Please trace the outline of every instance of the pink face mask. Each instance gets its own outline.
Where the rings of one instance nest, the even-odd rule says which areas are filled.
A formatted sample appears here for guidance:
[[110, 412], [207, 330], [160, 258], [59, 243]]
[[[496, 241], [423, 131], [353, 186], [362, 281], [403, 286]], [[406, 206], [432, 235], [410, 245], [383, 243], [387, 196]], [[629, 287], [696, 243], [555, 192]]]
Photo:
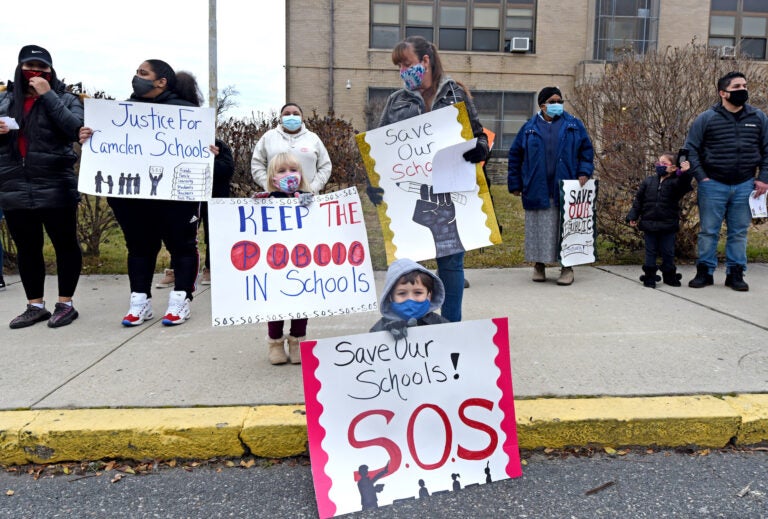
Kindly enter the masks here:
[[273, 186], [283, 192], [291, 194], [296, 192], [299, 188], [301, 180], [301, 174], [297, 171], [293, 170], [289, 170], [284, 172], [275, 174], [273, 178]]

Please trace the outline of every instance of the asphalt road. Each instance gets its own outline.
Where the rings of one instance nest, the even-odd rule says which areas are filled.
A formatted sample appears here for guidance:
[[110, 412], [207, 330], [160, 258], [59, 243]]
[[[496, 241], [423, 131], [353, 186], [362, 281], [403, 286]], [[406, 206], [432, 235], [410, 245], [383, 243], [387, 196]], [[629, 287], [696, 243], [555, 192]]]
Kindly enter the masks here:
[[[523, 478], [503, 481], [419, 500], [402, 502], [370, 512], [353, 514], [347, 517], [496, 518], [732, 518], [768, 518], [768, 450], [722, 451], [661, 451], [650, 454], [638, 449], [623, 456], [609, 456], [603, 453], [586, 456], [560, 452], [527, 454]], [[27, 518], [84, 517], [176, 518], [261, 517], [317, 517], [310, 469], [306, 459], [292, 459], [270, 466], [262, 461], [249, 468], [230, 468], [222, 461], [191, 467], [187, 464], [130, 475], [116, 470], [51, 476], [49, 467], [37, 480], [25, 470], [0, 471], [0, 517]]]

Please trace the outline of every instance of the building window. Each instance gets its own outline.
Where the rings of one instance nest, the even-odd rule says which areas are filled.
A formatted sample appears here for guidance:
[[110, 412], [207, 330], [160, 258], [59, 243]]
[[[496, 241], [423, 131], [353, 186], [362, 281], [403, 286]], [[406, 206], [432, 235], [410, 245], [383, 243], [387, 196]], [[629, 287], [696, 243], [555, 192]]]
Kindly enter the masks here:
[[371, 0], [371, 23], [370, 44], [372, 48], [390, 49], [403, 38], [415, 35], [420, 35], [433, 42], [440, 50], [490, 52], [534, 52], [535, 19], [536, 0]]
[[535, 99], [536, 93], [532, 92], [475, 91], [471, 94], [480, 119], [484, 127], [495, 132], [496, 136], [490, 157], [506, 158], [510, 147], [519, 130], [523, 125], [536, 112]]
[[[510, 147], [519, 130], [528, 119], [534, 114], [537, 109], [535, 105], [536, 92], [472, 91], [472, 97], [480, 119], [484, 127], [494, 132], [496, 136], [491, 156], [496, 157], [506, 158]], [[395, 88], [368, 88], [368, 102], [365, 110], [367, 129], [373, 129], [378, 127], [380, 116], [390, 95], [398, 89]]]
[[753, 59], [766, 60], [766, 42], [768, 38], [768, 3], [764, 0], [711, 0], [709, 39], [709, 45], [720, 49], [721, 56], [726, 57], [735, 56], [736, 50]]
[[659, 0], [596, 0], [596, 13], [594, 59], [616, 61], [625, 53], [642, 54], [656, 49], [658, 34]]

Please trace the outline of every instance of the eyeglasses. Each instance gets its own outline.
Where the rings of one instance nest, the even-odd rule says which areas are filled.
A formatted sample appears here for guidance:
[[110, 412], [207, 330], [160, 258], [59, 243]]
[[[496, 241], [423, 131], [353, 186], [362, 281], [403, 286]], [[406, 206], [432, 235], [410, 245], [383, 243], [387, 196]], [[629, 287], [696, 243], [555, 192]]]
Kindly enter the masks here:
[[547, 100], [545, 104], [564, 104], [564, 101], [562, 100], [549, 100], [548, 102]]

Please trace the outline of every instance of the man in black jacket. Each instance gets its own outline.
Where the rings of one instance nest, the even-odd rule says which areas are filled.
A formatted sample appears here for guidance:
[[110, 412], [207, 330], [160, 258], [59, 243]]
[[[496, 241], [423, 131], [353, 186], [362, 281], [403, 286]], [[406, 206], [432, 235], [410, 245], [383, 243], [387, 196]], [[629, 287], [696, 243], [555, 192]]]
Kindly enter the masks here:
[[743, 278], [746, 267], [747, 232], [751, 221], [749, 198], [752, 191], [758, 196], [768, 191], [768, 118], [762, 111], [746, 103], [748, 99], [747, 83], [743, 73], [730, 72], [718, 80], [717, 88], [721, 103], [700, 114], [691, 126], [685, 146], [689, 151], [691, 170], [698, 183], [697, 191], [700, 221], [700, 231], [698, 235], [698, 252], [697, 275], [688, 283], [691, 288], [701, 288], [713, 284], [713, 273], [717, 265], [717, 247], [720, 229], [724, 219], [727, 227], [726, 252], [726, 285], [737, 291], [746, 291], [750, 288]]

